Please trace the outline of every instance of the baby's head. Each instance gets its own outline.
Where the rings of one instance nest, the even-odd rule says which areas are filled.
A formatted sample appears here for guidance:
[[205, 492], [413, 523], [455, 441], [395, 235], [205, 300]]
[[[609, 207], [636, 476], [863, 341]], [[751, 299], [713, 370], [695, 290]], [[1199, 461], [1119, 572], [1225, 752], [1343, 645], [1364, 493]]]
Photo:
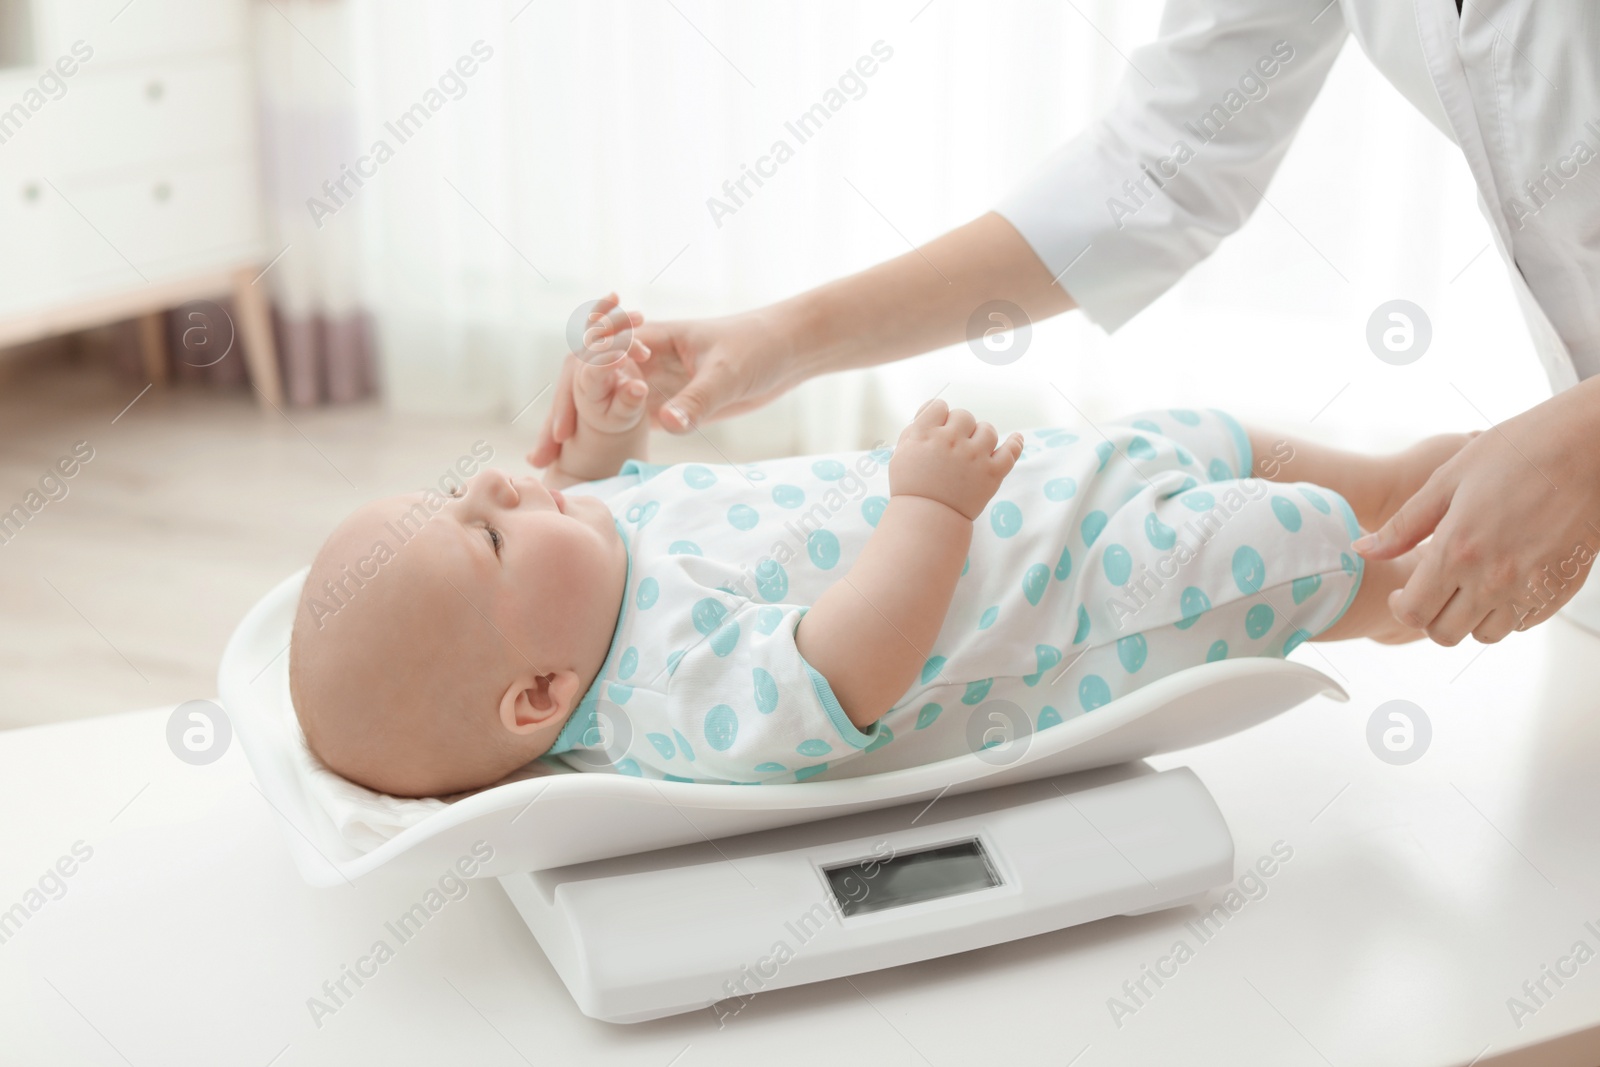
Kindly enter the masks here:
[[592, 496], [565, 498], [531, 477], [513, 477], [490, 467], [447, 495], [427, 490], [364, 504], [338, 527], [319, 551], [305, 584], [294, 620], [289, 661], [291, 697], [311, 750], [332, 770], [360, 785], [397, 796], [437, 796], [488, 785], [547, 750], [599, 671], [611, 641], [626, 575], [626, 551], [607, 506]]

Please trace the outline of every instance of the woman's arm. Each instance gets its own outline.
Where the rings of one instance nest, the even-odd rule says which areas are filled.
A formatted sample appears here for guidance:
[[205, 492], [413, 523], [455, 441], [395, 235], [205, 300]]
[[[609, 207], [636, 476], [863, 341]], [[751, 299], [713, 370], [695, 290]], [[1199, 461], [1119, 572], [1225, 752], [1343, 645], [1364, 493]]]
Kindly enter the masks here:
[[796, 646], [811, 667], [826, 679], [842, 709], [856, 727], [865, 730], [908, 689], [929, 658], [948, 610], [970, 545], [972, 525], [1020, 456], [1022, 438], [1014, 432], [1001, 444], [993, 426], [936, 399], [925, 405], [901, 436], [890, 462], [891, 498], [865, 548], [845, 576], [824, 591], [802, 619], [795, 633]]
[[[758, 408], [814, 375], [887, 362], [963, 341], [974, 313], [986, 302], [1000, 298], [1017, 304], [1033, 322], [1076, 307], [1014, 226], [992, 211], [914, 250], [868, 269], [763, 308], [722, 318], [646, 323], [634, 330], [634, 339], [646, 347], [640, 361], [651, 387], [648, 409], [656, 425], [680, 433], [701, 422]], [[529, 461], [536, 468], [552, 464], [578, 426], [570, 389], [563, 378]]]

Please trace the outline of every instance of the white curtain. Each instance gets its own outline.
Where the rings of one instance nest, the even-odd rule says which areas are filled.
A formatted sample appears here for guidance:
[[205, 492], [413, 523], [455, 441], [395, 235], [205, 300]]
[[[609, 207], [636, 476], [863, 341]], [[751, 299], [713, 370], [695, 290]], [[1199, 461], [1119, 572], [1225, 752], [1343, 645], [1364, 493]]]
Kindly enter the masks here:
[[[343, 0], [344, 29], [287, 43], [303, 76], [349, 111], [352, 169], [382, 141], [392, 150], [334, 216], [306, 234], [311, 259], [324, 247], [343, 272], [342, 242], [360, 241], [351, 276], [374, 320], [387, 399], [397, 410], [516, 413], [554, 376], [568, 316], [581, 301], [613, 288], [652, 318], [719, 313], [764, 303], [897, 254], [979, 214], [1103, 108], [1128, 70], [1125, 57], [1154, 35], [1161, 8], [1155, 0], [892, 0], [788, 0], [521, 0], [470, 4], [412, 0]], [[718, 426], [716, 436], [744, 455], [859, 446], [894, 434], [921, 400], [937, 391], [1005, 427], [1067, 422], [1151, 406], [1211, 404], [1366, 445], [1396, 442], [1433, 429], [1475, 427], [1537, 401], [1545, 388], [1493, 251], [1476, 255], [1489, 239], [1461, 158], [1349, 46], [1256, 216], [1221, 251], [1114, 338], [1071, 315], [1035, 328], [1027, 356], [1004, 368], [981, 363], [962, 346], [873, 372], [815, 380], [773, 410]], [[1369, 312], [1397, 296], [1424, 306], [1434, 321], [1432, 352], [1408, 368], [1380, 363], [1363, 342]], [[875, 57], [874, 73], [844, 85], [846, 103], [804, 144], [786, 126], [835, 89], [863, 57]], [[728, 215], [707, 208], [782, 138], [794, 151]], [[387, 125], [424, 108], [403, 143]], [[276, 2], [291, 16], [312, 4]]]

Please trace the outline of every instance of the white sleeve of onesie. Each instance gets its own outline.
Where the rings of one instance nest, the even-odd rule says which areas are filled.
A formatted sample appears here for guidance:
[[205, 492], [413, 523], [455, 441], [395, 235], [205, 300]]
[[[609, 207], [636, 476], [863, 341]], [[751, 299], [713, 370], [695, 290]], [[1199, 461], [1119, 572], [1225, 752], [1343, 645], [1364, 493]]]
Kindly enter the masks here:
[[807, 606], [745, 602], [735, 612], [696, 623], [705, 638], [684, 652], [670, 670], [665, 703], [674, 737], [647, 735], [648, 746], [633, 746], [653, 760], [672, 754], [653, 769], [680, 777], [741, 783], [805, 780], [872, 746], [882, 732], [878, 724], [866, 733], [856, 728], [845, 714], [827, 682], [803, 657], [793, 637]]

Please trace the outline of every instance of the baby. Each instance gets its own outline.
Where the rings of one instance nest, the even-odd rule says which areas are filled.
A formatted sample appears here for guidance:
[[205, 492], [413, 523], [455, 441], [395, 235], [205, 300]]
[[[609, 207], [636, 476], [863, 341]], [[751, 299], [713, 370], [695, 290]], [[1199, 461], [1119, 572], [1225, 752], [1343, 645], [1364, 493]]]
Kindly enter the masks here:
[[1095, 709], [1157, 677], [1206, 661], [1245, 656], [1284, 657], [1304, 640], [1412, 640], [1385, 607], [1414, 560], [1362, 561], [1350, 541], [1384, 522], [1467, 437], [1435, 436], [1393, 457], [1369, 457], [1261, 434], [1220, 411], [1175, 409], [1104, 423], [1089, 437], [1049, 427], [1000, 439], [993, 426], [932, 399], [889, 448], [750, 463], [654, 465], [645, 462], [647, 382], [626, 354], [607, 365], [572, 358], [579, 427], [542, 480], [486, 468], [446, 496], [428, 491], [369, 502], [337, 527], [314, 561], [294, 622], [289, 665], [293, 704], [311, 749], [330, 769], [368, 788], [399, 796], [437, 796], [488, 786], [537, 757], [558, 754], [570, 767], [681, 781], [747, 784], [804, 781], [894, 745], [895, 766], [956, 756], [993, 743], [997, 712], [1037, 731]]

